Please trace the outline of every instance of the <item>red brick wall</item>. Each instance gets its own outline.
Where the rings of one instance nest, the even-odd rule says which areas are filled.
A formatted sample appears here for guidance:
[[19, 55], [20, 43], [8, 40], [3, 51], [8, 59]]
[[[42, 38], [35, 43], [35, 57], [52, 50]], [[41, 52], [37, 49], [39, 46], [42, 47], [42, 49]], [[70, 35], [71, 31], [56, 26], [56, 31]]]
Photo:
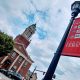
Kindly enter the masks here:
[[20, 63], [19, 60], [20, 59], [18, 59], [13, 66], [14, 66], [18, 67], [15, 69], [17, 70], [23, 61], [23, 59]]
[[[20, 45], [16, 43], [14, 45], [16, 49], [20, 51], [24, 56], [28, 57], [28, 53], [27, 53], [26, 49], [24, 50], [22, 45]], [[20, 47], [22, 48], [19, 48]]]
[[19, 72], [22, 76], [26, 78], [26, 74], [27, 74], [29, 67], [30, 69], [31, 64], [29, 62], [26, 67], [22, 66]]
[[[8, 70], [9, 68], [14, 61], [18, 55], [17, 52], [15, 57], [10, 56], [13, 55], [11, 54], [13, 53], [9, 54], [6, 60], [8, 59], [11, 60], [11, 65], [10, 63], [7, 67]], [[1, 68], [5, 68], [4, 62], [6, 61], [4, 61]], [[3, 57], [2, 60], [4, 59]]]
[[24, 44], [24, 47], [27, 48], [30, 43], [30, 42], [21, 35], [19, 35], [13, 40], [16, 42]]
[[8, 56], [8, 60], [9, 59], [13, 62], [17, 57], [18, 55], [19, 54], [14, 51], [16, 54], [16, 56], [14, 57], [12, 57], [13, 52]]

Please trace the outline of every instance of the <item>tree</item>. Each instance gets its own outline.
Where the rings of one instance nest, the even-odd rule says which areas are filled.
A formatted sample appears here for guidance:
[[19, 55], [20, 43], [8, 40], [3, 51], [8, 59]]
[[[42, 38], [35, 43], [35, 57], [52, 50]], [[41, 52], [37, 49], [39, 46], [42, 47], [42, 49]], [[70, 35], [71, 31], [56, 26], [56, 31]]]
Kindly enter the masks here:
[[13, 38], [10, 36], [9, 36], [3, 32], [0, 32], [0, 57], [5, 56], [9, 55], [7, 54], [9, 53], [13, 50], [14, 44]]

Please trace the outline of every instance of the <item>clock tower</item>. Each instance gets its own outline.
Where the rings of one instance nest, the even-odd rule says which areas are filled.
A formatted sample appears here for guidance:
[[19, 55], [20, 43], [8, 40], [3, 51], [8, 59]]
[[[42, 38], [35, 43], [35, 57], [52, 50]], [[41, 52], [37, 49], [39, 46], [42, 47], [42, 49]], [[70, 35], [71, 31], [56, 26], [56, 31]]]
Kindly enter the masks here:
[[27, 28], [25, 30], [22, 34], [18, 35], [14, 40], [16, 42], [24, 46], [25, 50], [27, 48], [30, 43], [30, 39], [33, 34], [35, 33], [36, 29], [36, 24], [33, 24], [31, 25]]

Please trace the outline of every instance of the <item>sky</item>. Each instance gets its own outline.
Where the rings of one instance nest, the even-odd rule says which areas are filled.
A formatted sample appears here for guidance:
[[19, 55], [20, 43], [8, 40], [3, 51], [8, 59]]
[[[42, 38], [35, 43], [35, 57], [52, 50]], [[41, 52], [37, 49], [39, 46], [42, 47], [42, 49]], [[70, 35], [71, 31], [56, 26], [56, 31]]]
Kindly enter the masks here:
[[[69, 21], [71, 17], [71, 4], [76, 0], [0, 0], [0, 30], [8, 34], [9, 35], [13, 36], [14, 39], [18, 34], [20, 34], [30, 25], [36, 23], [36, 31], [34, 35], [33, 35], [31, 39], [31, 43], [27, 49], [27, 51], [34, 62], [30, 69], [32, 72], [34, 69], [36, 65], [37, 67], [37, 69], [46, 72], [57, 48], [65, 31], [68, 25]], [[61, 56], [61, 57], [58, 64], [55, 74], [56, 74], [56, 79], [54, 80], [80, 80], [79, 77], [80, 79], [80, 59], [78, 58], [73, 57]], [[42, 73], [38, 72], [37, 71], [38, 80], [40, 80], [45, 76]]]

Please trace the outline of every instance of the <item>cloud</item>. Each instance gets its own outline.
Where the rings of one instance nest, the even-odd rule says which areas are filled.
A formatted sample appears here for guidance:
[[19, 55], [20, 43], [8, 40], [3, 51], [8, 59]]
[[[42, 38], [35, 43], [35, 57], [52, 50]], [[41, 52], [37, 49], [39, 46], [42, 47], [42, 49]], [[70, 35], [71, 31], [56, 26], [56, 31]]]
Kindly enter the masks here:
[[4, 32], [13, 37], [15, 36], [12, 28], [6, 21], [2, 21], [0, 18], [0, 31]]
[[[59, 78], [61, 80], [61, 79], [64, 80], [62, 79], [69, 80], [74, 80], [76, 79], [72, 76], [75, 76], [77, 80], [79, 80], [79, 75], [77, 74], [80, 74], [79, 70], [80, 64], [78, 64], [78, 60], [80, 60], [80, 59], [76, 58], [68, 57], [64, 57], [62, 56], [60, 60], [59, 64], [56, 71], [56, 76], [57, 76], [56, 80]], [[73, 59], [73, 60], [72, 61], [72, 59]], [[75, 64], [75, 62], [76, 62], [76, 63]], [[59, 72], [59, 70], [60, 70], [60, 71]], [[60, 74], [60, 72], [61, 72], [61, 73]]]
[[[0, 2], [0, 30], [1, 30], [13, 36], [14, 38], [17, 35], [22, 33], [25, 29], [27, 27], [33, 23], [37, 23], [37, 29], [35, 33], [32, 37], [31, 40], [32, 40], [31, 43], [27, 49], [29, 54], [34, 61], [35, 62], [31, 67], [31, 69], [32, 71], [37, 64], [37, 69], [38, 69], [42, 70], [47, 71], [47, 69], [53, 57], [55, 52], [66, 29], [69, 22], [69, 20], [71, 16], [71, 9], [70, 11], [71, 4], [75, 1], [73, 0], [54, 0], [56, 1], [50, 0], [3, 0], [1, 1]], [[76, 80], [74, 79], [79, 80], [79, 75], [77, 74], [80, 74], [79, 69], [80, 71], [80, 65], [79, 61], [80, 59], [67, 57], [61, 57], [57, 68], [56, 71], [56, 79], [54, 80]], [[42, 73], [37, 72], [38, 74], [38, 80], [40, 80], [44, 77]]]

